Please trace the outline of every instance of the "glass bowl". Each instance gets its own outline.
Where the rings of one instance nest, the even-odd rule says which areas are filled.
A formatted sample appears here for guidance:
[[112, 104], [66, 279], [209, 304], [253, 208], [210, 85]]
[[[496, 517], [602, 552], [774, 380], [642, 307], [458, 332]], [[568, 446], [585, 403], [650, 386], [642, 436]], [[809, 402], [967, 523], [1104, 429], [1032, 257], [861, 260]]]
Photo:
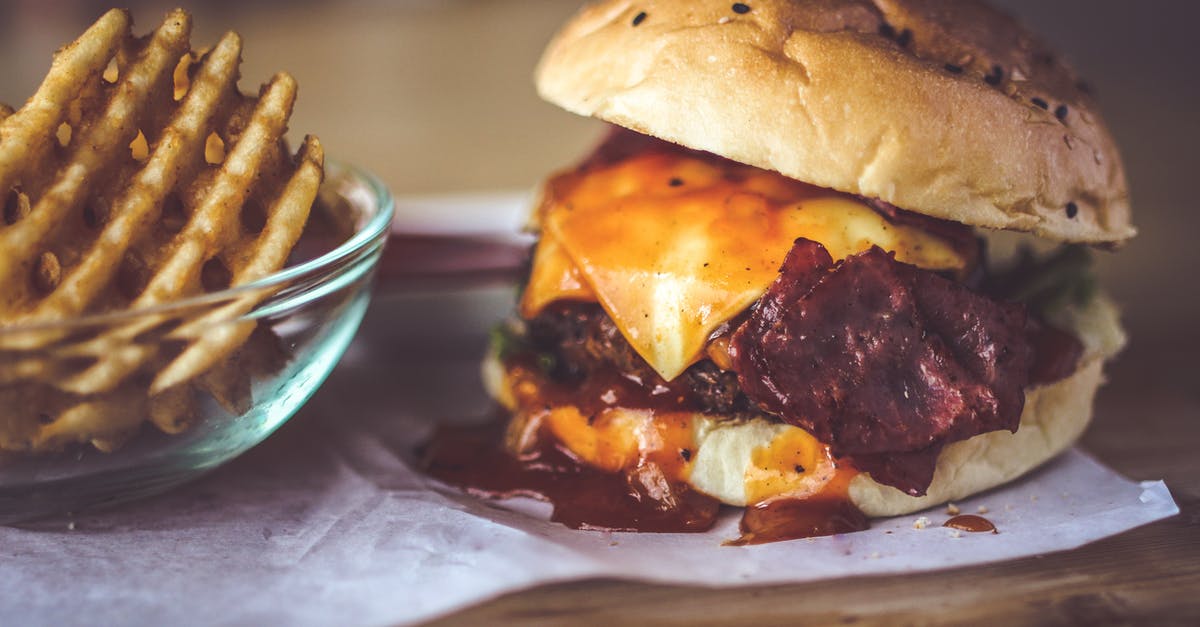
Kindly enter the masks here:
[[376, 266], [386, 240], [394, 205], [386, 186], [362, 171], [331, 163], [306, 229], [284, 269], [259, 281], [152, 308], [83, 317], [61, 322], [0, 327], [0, 524], [113, 503], [160, 492], [214, 468], [261, 442], [299, 409], [330, 373], [354, 336], [368, 304]]

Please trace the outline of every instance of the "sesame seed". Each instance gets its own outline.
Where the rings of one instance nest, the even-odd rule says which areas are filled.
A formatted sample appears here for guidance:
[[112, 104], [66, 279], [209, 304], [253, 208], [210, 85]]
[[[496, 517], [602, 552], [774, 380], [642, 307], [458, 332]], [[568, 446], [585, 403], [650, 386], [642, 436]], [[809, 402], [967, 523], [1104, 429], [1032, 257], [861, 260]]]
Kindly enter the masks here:
[[1031, 100], [1032, 104], [1042, 109], [1047, 110], [1049, 109], [1048, 103], [1041, 98], [1037, 97], [1033, 97]]
[[732, 4], [732, 9], [735, 13], [740, 14], [745, 14], [751, 11], [751, 8], [747, 5], [741, 2]]
[[668, 184], [672, 187], [678, 187], [683, 185], [685, 183], [681, 178], [675, 177], [669, 180]]
[[690, 461], [692, 456], [692, 452], [687, 448], [681, 448], [680, 451], [680, 455], [685, 462]]
[[896, 43], [901, 47], [907, 47], [911, 41], [912, 37], [912, 31], [906, 28], [901, 31], [896, 40]]
[[1072, 201], [1067, 203], [1065, 208], [1067, 217], [1071, 219], [1075, 218], [1078, 213], [1078, 207], [1076, 203]]
[[947, 63], [944, 67], [945, 70], [951, 73], [956, 74], [961, 74], [964, 69], [960, 66], [956, 65]]
[[1068, 107], [1065, 105], [1060, 105], [1054, 110], [1054, 115], [1061, 121], [1065, 121], [1068, 114]]
[[640, 12], [632, 19], [632, 26], [636, 27], [640, 25], [647, 17], [647, 12]]

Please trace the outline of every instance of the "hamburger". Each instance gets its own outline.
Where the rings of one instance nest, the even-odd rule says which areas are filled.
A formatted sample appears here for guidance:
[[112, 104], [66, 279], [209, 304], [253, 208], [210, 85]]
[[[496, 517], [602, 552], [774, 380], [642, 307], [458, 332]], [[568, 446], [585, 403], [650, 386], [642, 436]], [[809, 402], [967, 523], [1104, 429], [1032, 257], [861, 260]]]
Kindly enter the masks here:
[[[724, 2], [602, 0], [585, 6], [552, 40], [535, 73], [539, 93], [552, 104], [611, 124], [609, 136], [582, 163], [547, 180], [530, 224], [538, 236], [516, 314], [498, 330], [483, 369], [488, 390], [505, 410], [501, 427], [439, 434], [428, 452], [431, 473], [481, 494], [542, 496], [555, 504], [554, 519], [576, 527], [668, 531], [707, 530], [723, 505], [744, 507], [741, 542], [750, 543], [863, 529], [870, 517], [899, 516], [1012, 481], [1066, 449], [1086, 427], [1104, 363], [1124, 344], [1116, 310], [1087, 269], [1090, 248], [1114, 248], [1134, 235], [1122, 162], [1085, 84], [1046, 47], [1011, 18], [979, 3], [922, 0], [763, 0]], [[1020, 241], [1021, 252], [1001, 260], [996, 239]]]

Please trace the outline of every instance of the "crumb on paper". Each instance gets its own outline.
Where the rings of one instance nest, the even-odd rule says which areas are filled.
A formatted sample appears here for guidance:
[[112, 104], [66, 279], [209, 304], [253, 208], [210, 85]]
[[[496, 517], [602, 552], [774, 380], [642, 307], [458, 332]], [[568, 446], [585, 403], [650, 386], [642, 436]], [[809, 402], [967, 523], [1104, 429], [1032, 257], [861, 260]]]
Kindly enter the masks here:
[[956, 529], [951, 529], [950, 533], [950, 537], [955, 538], [960, 538], [962, 537], [962, 533], [960, 530]]
[[881, 557], [881, 553], [877, 551], [873, 551], [875, 552], [870, 553], [869, 558], [872, 559], [880, 559]]
[[76, 528], [76, 524], [74, 521], [70, 521], [67, 525], [67, 529], [70, 531], [74, 531]]
[[1036, 495], [1030, 495], [1030, 501], [1034, 502], [1038, 501], [1038, 496]]
[[986, 514], [990, 511], [988, 507], [982, 505], [977, 508], [977, 513], [982, 514]]
[[921, 516], [914, 521], [913, 526], [914, 529], [924, 529], [928, 527], [930, 523], [929, 517]]
[[954, 503], [952, 502], [947, 504], [946, 509], [946, 514], [952, 516], [959, 515], [961, 512], [960, 508]]

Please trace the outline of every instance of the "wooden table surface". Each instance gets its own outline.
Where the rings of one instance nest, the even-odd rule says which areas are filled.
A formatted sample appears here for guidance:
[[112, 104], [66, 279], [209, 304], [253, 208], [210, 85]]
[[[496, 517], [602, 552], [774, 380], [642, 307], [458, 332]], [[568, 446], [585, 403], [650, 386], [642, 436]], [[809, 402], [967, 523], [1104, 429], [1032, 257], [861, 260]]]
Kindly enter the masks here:
[[[520, 592], [447, 617], [440, 624], [633, 624], [964, 623], [1109, 623], [1200, 624], [1200, 388], [1195, 358], [1200, 352], [1200, 293], [1188, 276], [1200, 267], [1200, 248], [1194, 241], [1200, 218], [1192, 204], [1200, 131], [1200, 82], [1196, 81], [1195, 3], [1153, 3], [1153, 9], [1117, 2], [1006, 0], [1001, 3], [1019, 14], [1072, 58], [1096, 88], [1127, 161], [1141, 236], [1120, 253], [1102, 261], [1103, 277], [1124, 304], [1133, 344], [1113, 367], [1082, 446], [1132, 479], [1165, 479], [1183, 511], [1180, 515], [1071, 552], [946, 572], [731, 590], [715, 590], [608, 581], [569, 583]], [[542, 45], [576, 3], [559, 0], [426, 1], [420, 2], [215, 2], [197, 5], [197, 41], [213, 41], [220, 31], [237, 28], [247, 38], [243, 87], [249, 89], [278, 69], [291, 69], [302, 85], [292, 132], [320, 134], [330, 154], [377, 171], [398, 194], [530, 187], [545, 172], [578, 157], [600, 128], [536, 101], [529, 76]], [[46, 69], [50, 52], [100, 14], [93, 2], [15, 2], [0, 8], [0, 100], [20, 104]], [[148, 29], [169, 2], [132, 2], [140, 30]]]

